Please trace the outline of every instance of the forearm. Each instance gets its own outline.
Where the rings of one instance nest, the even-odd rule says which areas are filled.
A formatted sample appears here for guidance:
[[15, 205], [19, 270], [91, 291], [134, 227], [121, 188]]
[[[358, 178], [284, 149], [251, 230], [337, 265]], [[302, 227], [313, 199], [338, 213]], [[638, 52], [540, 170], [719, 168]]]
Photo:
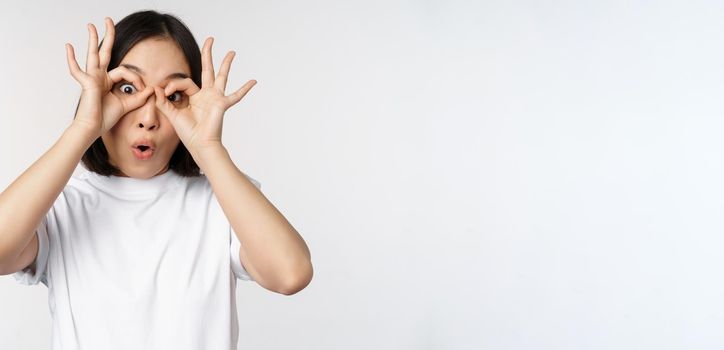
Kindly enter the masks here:
[[267, 289], [279, 290], [303, 283], [311, 277], [311, 265], [309, 249], [302, 238], [287, 220], [274, 206], [235, 165], [224, 147], [220, 145], [216, 147], [208, 147], [201, 151], [193, 152], [194, 157], [208, 179], [220, 205], [234, 230], [251, 264], [261, 277], [259, 282]]
[[51, 148], [47, 151], [27, 169], [0, 194], [0, 265], [14, 261], [32, 239], [36, 229], [43, 217], [51, 207], [67, 183], [85, 151], [93, 142], [96, 137], [87, 129], [71, 124]]

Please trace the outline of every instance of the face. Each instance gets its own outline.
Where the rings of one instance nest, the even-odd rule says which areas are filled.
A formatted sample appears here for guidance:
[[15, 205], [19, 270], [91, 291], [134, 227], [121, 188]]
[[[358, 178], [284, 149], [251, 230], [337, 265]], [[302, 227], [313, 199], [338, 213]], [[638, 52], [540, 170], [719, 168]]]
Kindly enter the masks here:
[[[155, 98], [153, 93], [142, 106], [125, 114], [106, 134], [101, 136], [108, 153], [110, 163], [122, 171], [120, 176], [146, 179], [168, 171], [169, 161], [180, 141], [171, 123], [155, 106]], [[138, 74], [145, 86], [157, 86], [163, 88], [174, 79], [180, 79], [191, 76], [190, 68], [182, 51], [171, 39], [148, 38], [135, 44], [128, 52], [119, 64]], [[155, 144], [155, 149], [150, 157], [138, 157], [133, 144], [142, 139], [147, 139]], [[137, 93], [141, 90], [124, 80], [113, 86], [112, 93], [120, 97], [124, 94]], [[179, 108], [188, 105], [188, 97], [179, 91], [167, 97]]]

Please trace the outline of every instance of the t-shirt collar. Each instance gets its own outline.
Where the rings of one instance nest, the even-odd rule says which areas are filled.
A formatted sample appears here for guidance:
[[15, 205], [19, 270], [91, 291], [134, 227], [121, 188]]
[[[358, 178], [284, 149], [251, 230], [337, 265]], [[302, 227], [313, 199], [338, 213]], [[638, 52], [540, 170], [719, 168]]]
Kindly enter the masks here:
[[169, 169], [165, 172], [147, 179], [142, 179], [130, 177], [124, 177], [112, 175], [108, 176], [101, 175], [91, 171], [87, 171], [87, 177], [93, 184], [106, 191], [116, 194], [120, 196], [147, 197], [157, 196], [169, 188], [178, 184], [182, 181], [182, 176]]

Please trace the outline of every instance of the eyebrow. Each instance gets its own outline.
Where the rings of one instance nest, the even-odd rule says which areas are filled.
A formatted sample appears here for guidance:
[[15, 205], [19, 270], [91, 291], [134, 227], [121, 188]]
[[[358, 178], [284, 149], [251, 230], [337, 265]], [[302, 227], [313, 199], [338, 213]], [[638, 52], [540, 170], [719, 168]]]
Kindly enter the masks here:
[[[165, 78], [166, 80], [171, 79], [181, 79], [190, 78], [187, 74], [179, 72], [175, 73], [173, 73], [169, 75]], [[146, 75], [145, 74], [140, 68], [130, 64], [121, 64], [121, 66], [125, 67], [138, 73], [142, 75]]]

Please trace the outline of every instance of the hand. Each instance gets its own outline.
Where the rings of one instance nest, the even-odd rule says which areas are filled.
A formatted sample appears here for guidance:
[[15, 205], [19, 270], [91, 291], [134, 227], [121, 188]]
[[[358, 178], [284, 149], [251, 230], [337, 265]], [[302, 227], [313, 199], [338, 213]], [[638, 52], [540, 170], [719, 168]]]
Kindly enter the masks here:
[[[144, 86], [143, 82], [137, 74], [124, 67], [120, 66], [108, 72], [107, 68], [109, 63], [115, 34], [113, 21], [106, 16], [105, 20], [106, 32], [101, 48], [98, 48], [98, 35], [94, 24], [88, 24], [89, 38], [85, 72], [81, 71], [75, 57], [73, 46], [66, 42], [66, 51], [69, 70], [74, 79], [82, 85], [82, 92], [79, 106], [73, 124], [88, 129], [96, 135], [101, 136], [111, 129], [121, 117], [130, 111], [143, 105], [153, 92], [153, 88]], [[135, 88], [143, 91], [133, 94], [116, 96], [111, 91], [114, 85], [122, 80], [124, 80], [133, 84]]]
[[[205, 147], [221, 145], [223, 117], [226, 110], [240, 101], [252, 87], [256, 84], [256, 80], [251, 80], [234, 93], [228, 96], [224, 96], [230, 66], [235, 54], [232, 50], [224, 58], [219, 73], [215, 78], [211, 52], [213, 38], [209, 37], [205, 42], [202, 51], [202, 85], [201, 89], [189, 78], [171, 81], [164, 89], [155, 86], [155, 103], [157, 107], [166, 117], [174, 127], [180, 139], [192, 154], [197, 150]], [[179, 104], [169, 101], [167, 97], [178, 91], [185, 93], [189, 99], [188, 104]]]

